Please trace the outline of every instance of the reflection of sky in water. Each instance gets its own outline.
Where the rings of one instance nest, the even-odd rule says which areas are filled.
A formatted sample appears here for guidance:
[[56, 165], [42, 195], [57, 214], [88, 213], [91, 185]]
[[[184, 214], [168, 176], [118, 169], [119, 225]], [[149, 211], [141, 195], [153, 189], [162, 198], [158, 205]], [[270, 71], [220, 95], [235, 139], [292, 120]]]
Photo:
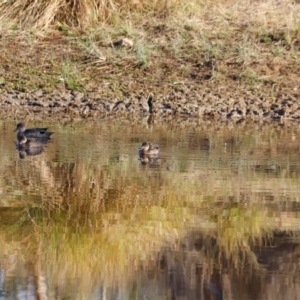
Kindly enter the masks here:
[[[49, 125], [54, 134], [52, 141], [45, 146], [43, 152], [37, 155], [27, 155], [21, 160], [15, 146], [14, 123], [4, 122], [0, 125], [1, 145], [0, 167], [2, 176], [0, 180], [0, 237], [1, 247], [0, 299], [34, 299], [45, 296], [50, 299], [68, 297], [74, 299], [218, 299], [224, 298], [241, 299], [278, 299], [285, 293], [290, 300], [297, 287], [291, 285], [281, 286], [280, 268], [287, 271], [290, 282], [297, 281], [297, 266], [293, 269], [282, 253], [287, 252], [291, 261], [298, 256], [294, 241], [288, 238], [286, 231], [296, 232], [299, 227], [298, 213], [299, 207], [299, 142], [294, 138], [298, 133], [298, 127], [273, 127], [257, 129], [220, 129], [191, 127], [183, 128], [168, 125], [140, 126], [114, 122], [85, 123], [68, 126]], [[147, 140], [157, 142], [161, 149], [159, 159], [142, 163], [138, 156], [138, 149], [142, 142]], [[272, 287], [275, 283], [283, 288], [281, 293], [274, 294]], [[287, 246], [278, 251], [283, 237]]]

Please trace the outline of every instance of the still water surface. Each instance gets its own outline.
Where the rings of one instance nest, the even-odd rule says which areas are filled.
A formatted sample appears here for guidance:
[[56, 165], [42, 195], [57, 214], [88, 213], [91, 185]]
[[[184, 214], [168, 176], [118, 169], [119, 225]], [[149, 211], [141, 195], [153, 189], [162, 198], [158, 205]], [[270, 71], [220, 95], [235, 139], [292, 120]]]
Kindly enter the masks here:
[[[171, 123], [162, 125], [134, 124], [124, 121], [106, 121], [65, 124], [45, 124], [55, 133], [52, 139], [37, 156], [16, 151], [15, 122], [2, 120], [0, 124], [1, 146], [0, 169], [0, 299], [299, 299], [300, 279], [299, 272], [300, 184], [300, 147], [298, 126], [275, 124], [271, 126], [250, 125], [229, 127], [205, 126], [180, 126]], [[142, 142], [147, 140], [159, 143], [161, 150], [159, 159], [143, 165], [138, 157], [138, 149]], [[39, 123], [29, 123], [30, 127], [43, 125]]]

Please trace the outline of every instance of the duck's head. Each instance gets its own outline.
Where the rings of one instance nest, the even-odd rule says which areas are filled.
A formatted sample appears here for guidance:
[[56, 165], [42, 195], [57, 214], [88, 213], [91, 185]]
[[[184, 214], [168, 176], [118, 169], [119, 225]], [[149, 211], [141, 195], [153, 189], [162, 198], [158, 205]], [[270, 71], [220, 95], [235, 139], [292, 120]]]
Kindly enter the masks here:
[[19, 132], [25, 131], [25, 127], [26, 128], [24, 123], [22, 122], [20, 123], [18, 123], [16, 129], [15, 128], [14, 132], [18, 132], [21, 131]]

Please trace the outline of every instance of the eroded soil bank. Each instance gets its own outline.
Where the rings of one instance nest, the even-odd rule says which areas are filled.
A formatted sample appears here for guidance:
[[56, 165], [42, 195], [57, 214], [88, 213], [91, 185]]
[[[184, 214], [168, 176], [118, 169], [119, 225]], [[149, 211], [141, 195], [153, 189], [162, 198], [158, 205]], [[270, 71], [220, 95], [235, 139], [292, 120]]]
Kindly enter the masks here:
[[[0, 95], [0, 103], [3, 116], [14, 116], [20, 118], [32, 117], [56, 120], [92, 119], [110, 116], [127, 117], [143, 117], [152, 116], [161, 121], [172, 118], [191, 118], [199, 120], [208, 120], [221, 121], [232, 120], [236, 121], [247, 120], [266, 121], [281, 120], [300, 120], [300, 108], [299, 97], [296, 91], [288, 93], [283, 93], [275, 99], [268, 99], [263, 96], [259, 96], [250, 91], [237, 91], [224, 88], [220, 89], [204, 88], [188, 83], [178, 83], [171, 87], [162, 87], [168, 91], [164, 94], [156, 88], [147, 95], [142, 93], [134, 93], [125, 98], [106, 98], [95, 92], [87, 93], [77, 91], [59, 90], [47, 94], [41, 90], [30, 92], [5, 92]], [[147, 90], [152, 89], [148, 85]]]

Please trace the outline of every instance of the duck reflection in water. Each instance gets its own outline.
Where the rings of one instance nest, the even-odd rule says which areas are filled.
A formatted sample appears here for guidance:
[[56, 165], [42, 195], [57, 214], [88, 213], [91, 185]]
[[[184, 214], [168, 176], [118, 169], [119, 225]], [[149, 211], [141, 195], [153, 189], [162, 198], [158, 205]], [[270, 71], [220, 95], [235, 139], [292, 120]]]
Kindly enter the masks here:
[[142, 164], [153, 164], [158, 163], [159, 155], [158, 156], [159, 152], [160, 149], [158, 144], [150, 142], [143, 142], [140, 148], [139, 149], [139, 158]]
[[44, 144], [48, 142], [47, 141], [42, 139], [27, 138], [24, 134], [23, 136], [19, 136], [18, 141], [16, 144], [17, 148], [17, 149], [19, 152], [19, 157], [23, 159], [24, 158], [27, 156], [33, 156], [41, 154], [44, 150]]
[[33, 156], [40, 155], [44, 150], [44, 148], [42, 147], [37, 147], [33, 148], [25, 148], [27, 149], [19, 148], [18, 150], [19, 154], [19, 158], [23, 159], [27, 156]]

